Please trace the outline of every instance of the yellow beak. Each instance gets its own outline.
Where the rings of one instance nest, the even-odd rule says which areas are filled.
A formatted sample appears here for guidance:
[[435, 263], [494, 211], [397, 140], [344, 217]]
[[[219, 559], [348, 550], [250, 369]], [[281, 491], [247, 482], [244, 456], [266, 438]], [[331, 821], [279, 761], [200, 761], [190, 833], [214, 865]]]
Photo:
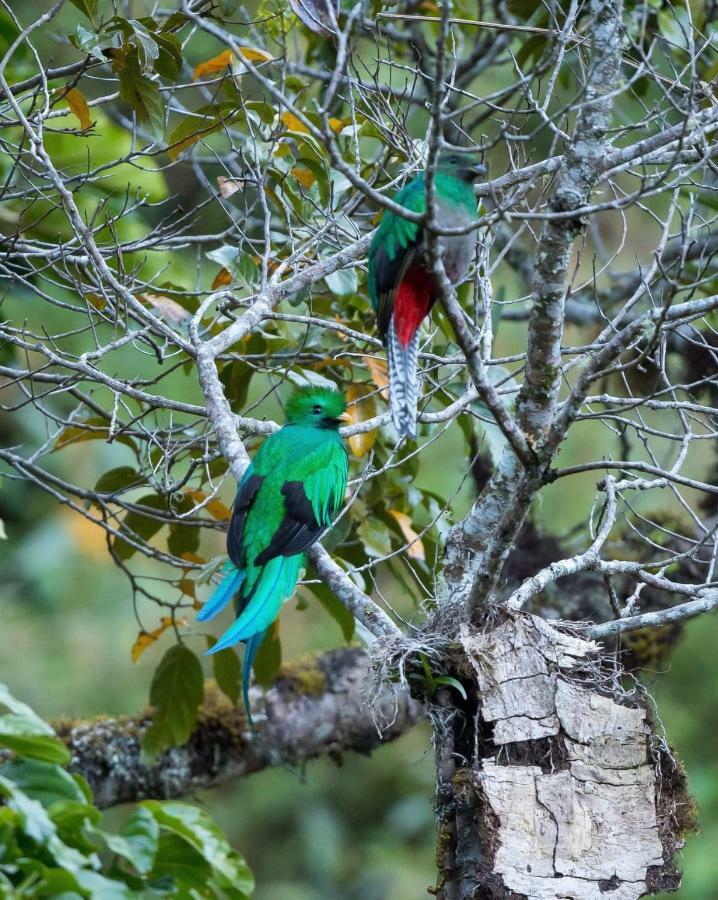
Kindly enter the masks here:
[[339, 417], [340, 421], [351, 424], [353, 421], [352, 414], [348, 411], [344, 411]]

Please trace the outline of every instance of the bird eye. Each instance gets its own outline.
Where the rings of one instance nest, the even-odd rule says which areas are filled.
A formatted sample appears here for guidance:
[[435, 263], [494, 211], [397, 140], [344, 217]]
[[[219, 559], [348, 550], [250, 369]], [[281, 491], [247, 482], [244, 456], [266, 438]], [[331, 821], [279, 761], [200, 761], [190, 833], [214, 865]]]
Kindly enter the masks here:
[[449, 158], [449, 162], [452, 164], [456, 164], [459, 162], [459, 158], [455, 155], [454, 155]]
[[315, 404], [312, 408], [312, 413], [316, 415], [320, 415], [323, 411], [321, 405]]

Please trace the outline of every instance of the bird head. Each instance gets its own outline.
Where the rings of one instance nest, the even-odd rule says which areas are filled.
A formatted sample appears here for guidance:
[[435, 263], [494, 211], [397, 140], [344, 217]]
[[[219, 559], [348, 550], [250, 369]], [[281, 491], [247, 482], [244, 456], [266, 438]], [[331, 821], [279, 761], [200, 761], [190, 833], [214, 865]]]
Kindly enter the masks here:
[[296, 425], [307, 425], [319, 428], [332, 429], [337, 429], [342, 422], [349, 421], [346, 411], [346, 404], [343, 396], [336, 391], [310, 385], [297, 390], [290, 396], [286, 406], [286, 418], [287, 424]]
[[438, 158], [437, 165], [437, 170], [471, 184], [487, 173], [487, 168], [480, 160], [477, 152], [463, 152], [457, 149], [449, 149], [442, 150]]

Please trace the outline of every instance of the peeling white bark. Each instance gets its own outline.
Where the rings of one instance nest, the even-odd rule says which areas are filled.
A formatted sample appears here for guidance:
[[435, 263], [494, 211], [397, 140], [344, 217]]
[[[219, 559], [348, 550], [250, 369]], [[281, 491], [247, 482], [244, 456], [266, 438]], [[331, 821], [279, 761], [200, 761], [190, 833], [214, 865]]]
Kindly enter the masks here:
[[657, 812], [661, 776], [649, 751], [650, 728], [645, 708], [627, 705], [621, 696], [612, 696], [590, 676], [597, 662], [597, 645], [557, 631], [536, 617], [519, 615], [484, 633], [462, 632], [462, 644], [478, 682], [482, 725], [492, 730], [496, 755], [475, 760], [472, 779], [491, 838], [487, 845], [490, 875], [499, 878], [504, 895], [546, 900], [634, 900], [650, 892], [652, 874], [664, 865], [665, 854]]

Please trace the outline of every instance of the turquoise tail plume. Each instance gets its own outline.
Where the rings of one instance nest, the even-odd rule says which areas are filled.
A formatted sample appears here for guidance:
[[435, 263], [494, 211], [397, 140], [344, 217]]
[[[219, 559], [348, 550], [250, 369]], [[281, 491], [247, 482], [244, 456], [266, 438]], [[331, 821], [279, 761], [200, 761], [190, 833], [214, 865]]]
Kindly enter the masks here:
[[282, 604], [294, 591], [303, 559], [302, 553], [287, 557], [278, 556], [265, 563], [248, 597], [242, 596], [241, 591], [245, 584], [245, 574], [231, 565], [224, 570], [228, 573], [198, 615], [198, 619], [203, 621], [211, 618], [227, 605], [231, 598], [238, 593], [238, 617], [215, 644], [206, 652], [210, 655], [233, 646], [240, 641], [245, 642], [242, 676], [242, 692], [249, 725], [254, 734], [248, 695], [253, 663], [267, 629], [277, 617]]
[[237, 618], [207, 653], [215, 653], [232, 646], [240, 641], [246, 641], [255, 635], [264, 632], [276, 618], [283, 602], [293, 591], [298, 577], [301, 560], [301, 554], [288, 557], [275, 557], [265, 564], [249, 596], [238, 598], [241, 610]]
[[256, 732], [251, 712], [251, 708], [249, 698], [249, 690], [251, 678], [251, 673], [256, 655], [265, 637], [266, 630], [253, 636], [246, 641], [242, 670], [242, 694], [245, 712], [250, 730], [256, 737]]
[[208, 621], [222, 611], [239, 590], [245, 578], [245, 573], [239, 570], [230, 562], [225, 565], [223, 569], [225, 576], [221, 582], [197, 615], [197, 621]]

